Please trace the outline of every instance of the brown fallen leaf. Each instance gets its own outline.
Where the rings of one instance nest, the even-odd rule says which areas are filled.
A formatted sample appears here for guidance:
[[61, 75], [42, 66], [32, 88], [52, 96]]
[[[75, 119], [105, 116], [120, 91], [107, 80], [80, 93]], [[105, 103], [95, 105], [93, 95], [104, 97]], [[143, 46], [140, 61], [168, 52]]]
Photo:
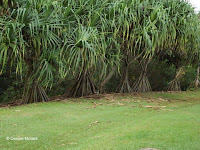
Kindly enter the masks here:
[[158, 98], [159, 101], [166, 101], [166, 100], [162, 98]]
[[162, 107], [160, 108], [165, 108], [167, 106], [143, 106], [141, 107], [150, 108], [157, 108]]
[[104, 98], [107, 100], [113, 100], [114, 98], [114, 96], [108, 96]]
[[118, 105], [124, 106], [126, 104], [120, 103], [118, 101]]
[[93, 107], [94, 108], [96, 108], [96, 104], [97, 105], [95, 101]]
[[92, 108], [96, 108], [97, 105], [96, 102], [92, 102], [94, 103], [93, 106], [89, 107], [86, 107], [86, 109]]
[[123, 101], [130, 102], [130, 100], [124, 99], [121, 100]]
[[95, 121], [93, 122], [89, 125], [88, 129], [94, 124], [99, 123], [99, 121]]
[[92, 108], [94, 107], [86, 107], [86, 109]]
[[21, 110], [14, 110], [17, 112], [23, 111]]

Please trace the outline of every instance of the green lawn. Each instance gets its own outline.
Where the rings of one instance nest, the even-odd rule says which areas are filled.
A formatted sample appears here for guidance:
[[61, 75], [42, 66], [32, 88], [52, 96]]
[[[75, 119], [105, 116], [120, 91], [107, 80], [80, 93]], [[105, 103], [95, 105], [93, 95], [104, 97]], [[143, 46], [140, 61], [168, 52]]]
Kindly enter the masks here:
[[[3, 150], [52, 150], [56, 149], [61, 150], [71, 149], [96, 150], [105, 150], [109, 149], [118, 150], [124, 150], [128, 149], [133, 150], [140, 150], [141, 148], [150, 147], [162, 150], [200, 150], [200, 92], [195, 92], [171, 93], [156, 93], [134, 94], [126, 94], [122, 95], [118, 94], [112, 95], [106, 95], [100, 99], [71, 99], [57, 102], [41, 103], [9, 108], [0, 108], [0, 149]], [[6, 140], [6, 137], [13, 138], [35, 137], [39, 140]], [[165, 107], [156, 107], [148, 108], [143, 106], [167, 106]], [[98, 104], [96, 108], [92, 108], [94, 101]], [[90, 124], [96, 121], [100, 122], [92, 124], [89, 128]]]

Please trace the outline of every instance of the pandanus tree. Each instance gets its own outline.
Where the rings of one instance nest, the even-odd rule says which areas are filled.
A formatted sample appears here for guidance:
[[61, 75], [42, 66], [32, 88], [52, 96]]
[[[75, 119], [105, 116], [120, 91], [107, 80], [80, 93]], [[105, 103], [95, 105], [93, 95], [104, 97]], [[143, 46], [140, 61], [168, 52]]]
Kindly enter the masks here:
[[72, 31], [72, 36], [67, 38], [72, 40], [67, 41], [68, 43], [67, 49], [69, 50], [68, 61], [69, 65], [73, 71], [77, 72], [77, 77], [74, 84], [69, 92], [69, 96], [77, 97], [84, 96], [85, 96], [96, 93], [96, 88], [92, 79], [92, 74], [95, 69], [97, 66], [96, 65], [103, 61], [104, 57], [104, 53], [103, 49], [101, 49], [99, 40], [99, 35], [97, 29], [90, 27], [86, 27], [82, 25], [77, 29], [73, 30]]
[[[146, 75], [147, 66], [150, 60], [154, 53], [155, 49], [162, 45], [165, 37], [166, 29], [165, 25], [166, 21], [164, 15], [166, 14], [162, 8], [161, 1], [150, 0], [142, 1], [133, 0], [131, 1], [118, 1], [114, 3], [110, 9], [110, 24], [113, 34], [114, 38], [120, 46], [122, 58], [121, 73], [121, 81], [117, 91], [121, 92], [144, 91], [148, 91], [151, 89]], [[132, 65], [135, 60], [139, 60], [143, 70], [139, 79], [134, 83], [133, 90], [129, 82], [129, 77], [128, 75], [130, 66]]]
[[196, 76], [194, 80], [194, 81], [191, 82], [189, 86], [189, 88], [193, 88], [193, 87], [197, 89], [198, 87], [199, 89], [200, 81], [199, 77], [200, 73], [200, 59], [199, 52], [198, 50], [196, 54], [194, 54], [194, 58], [191, 63], [191, 67], [192, 65], [196, 70]]
[[199, 88], [200, 82], [200, 78], [199, 80], [200, 74], [200, 58], [199, 54], [200, 50], [200, 48], [199, 46], [197, 54], [193, 56], [195, 56], [196, 57], [192, 63], [193, 65], [196, 69], [196, 77], [193, 83], [195, 85], [192, 85], [196, 88]]
[[106, 71], [107, 62], [108, 58], [106, 58], [106, 42], [104, 34], [103, 25], [101, 13], [105, 4], [103, 1], [93, 1], [89, 0], [85, 1], [82, 0], [73, 5], [71, 9], [73, 13], [71, 19], [72, 17], [76, 24], [71, 25], [65, 35], [66, 35], [65, 39], [66, 55], [67, 61], [72, 71], [75, 73], [76, 77], [74, 84], [68, 92], [68, 95], [75, 97], [86, 96], [97, 92], [97, 88], [94, 82], [93, 77], [95, 71], [95, 75], [99, 76], [99, 74], [104, 74]]
[[189, 3], [185, 1], [175, 0], [167, 0], [169, 1], [165, 1], [164, 6], [168, 15], [168, 37], [165, 43], [165, 47], [163, 51], [161, 53], [161, 58], [165, 59], [172, 63], [175, 67], [175, 74], [174, 78], [169, 84], [168, 90], [171, 91], [179, 91], [181, 90], [180, 85], [180, 78], [182, 77], [183, 73], [183, 67], [186, 65], [190, 64], [194, 58], [194, 54], [197, 53], [199, 45], [198, 39], [199, 35], [198, 28], [199, 25], [197, 15]]
[[[199, 76], [200, 74], [200, 44], [198, 44], [197, 51], [194, 56], [194, 59], [192, 61], [193, 66], [196, 68], [196, 77], [192, 84], [189, 86], [193, 87], [192, 86], [196, 88], [199, 88], [200, 82]], [[198, 35], [199, 35], [197, 39], [197, 42], [200, 43], [200, 12], [198, 14], [198, 22], [199, 22], [196, 29], [197, 33], [199, 33]]]
[[[62, 22], [59, 17], [59, 13], [58, 9], [60, 9], [57, 4], [52, 1], [48, 4], [43, 1], [37, 0], [29, 0], [25, 1], [18, 1], [16, 8], [8, 9], [9, 13], [0, 16], [0, 62], [2, 71], [7, 64], [16, 64], [16, 73], [20, 75], [23, 73], [27, 74], [24, 80], [24, 91], [22, 104], [23, 103], [43, 102], [48, 101], [48, 97], [44, 89], [51, 86], [53, 82], [54, 78], [54, 74], [58, 74], [59, 77], [63, 77], [66, 75], [66, 71], [64, 63], [65, 62], [62, 58], [62, 45], [61, 41], [62, 33]], [[8, 63], [8, 60], [12, 62]]]
[[166, 12], [164, 8], [163, 10], [163, 3], [164, 2], [160, 1], [150, 0], [152, 1], [146, 1], [142, 3], [139, 7], [137, 15], [138, 21], [138, 28], [141, 29], [137, 36], [141, 38], [141, 43], [140, 48], [143, 53], [142, 57], [139, 58], [138, 61], [141, 68], [141, 73], [138, 79], [134, 82], [133, 87], [133, 91], [136, 92], [147, 92], [151, 91], [151, 86], [148, 79], [147, 75], [147, 71], [148, 65], [151, 61], [155, 55], [156, 51], [158, 51], [162, 50], [163, 45], [166, 38], [167, 31], [167, 27]]
[[195, 88], [199, 88], [200, 82], [199, 78], [200, 72], [200, 64], [198, 64], [196, 76], [196, 80], [195, 78], [194, 84]]
[[132, 90], [131, 86], [129, 82], [129, 74], [128, 76], [130, 66], [134, 61], [135, 60], [141, 56], [141, 52], [139, 48], [141, 44], [141, 40], [135, 32], [139, 32], [139, 29], [137, 25], [136, 11], [137, 6], [136, 8], [137, 1], [118, 1], [111, 3], [110, 7], [108, 7], [108, 9], [107, 16], [108, 16], [107, 25], [108, 26], [107, 30], [112, 33], [112, 39], [118, 44], [114, 44], [120, 48], [121, 54], [121, 65], [120, 70], [121, 78], [120, 83], [117, 89], [118, 92], [132, 92]]

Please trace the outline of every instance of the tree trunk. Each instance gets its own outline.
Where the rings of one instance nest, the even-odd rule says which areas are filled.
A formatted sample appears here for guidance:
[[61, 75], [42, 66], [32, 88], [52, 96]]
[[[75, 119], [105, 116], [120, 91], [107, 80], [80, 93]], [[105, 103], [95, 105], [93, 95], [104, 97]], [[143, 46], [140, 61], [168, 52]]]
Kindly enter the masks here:
[[116, 71], [116, 67], [115, 65], [111, 71], [100, 85], [100, 93], [103, 93], [103, 88], [111, 78], [115, 72]]
[[195, 83], [195, 88], [198, 88], [199, 86], [199, 78], [200, 66], [198, 66], [197, 69], [197, 73]]
[[200, 62], [197, 68], [196, 77], [194, 81], [192, 81], [189, 87], [190, 88], [197, 88], [195, 89], [199, 88], [199, 84], [200, 84], [199, 80], [200, 66]]
[[149, 59], [145, 60], [144, 59], [141, 63], [140, 61], [140, 64], [142, 71], [138, 79], [134, 82], [133, 87], [133, 91], [136, 92], [148, 92], [152, 91], [151, 86], [148, 79], [146, 73], [147, 75], [147, 68], [150, 61]]
[[182, 67], [176, 66], [175, 76], [173, 80], [169, 83], [168, 90], [169, 91], [181, 91], [180, 82], [180, 78], [182, 77], [183, 69]]
[[25, 57], [25, 61], [28, 67], [28, 71], [27, 76], [25, 80], [25, 84], [22, 100], [22, 102], [20, 103], [25, 104], [39, 102], [45, 102], [49, 100], [47, 95], [44, 89], [37, 80], [37, 76], [34, 76], [35, 68], [33, 66], [33, 60], [30, 58]]
[[117, 92], [118, 91], [121, 93], [131, 93], [132, 91], [132, 89], [130, 85], [129, 80], [128, 73], [129, 67], [128, 63], [125, 62], [123, 67], [122, 70], [123, 70], [122, 73], [120, 84], [121, 85], [117, 88]]
[[96, 92], [96, 90], [91, 78], [90, 74], [88, 70], [83, 69], [82, 73], [80, 74], [76, 80], [75, 84], [73, 85], [71, 89], [67, 95], [70, 97], [78, 97], [87, 96], [93, 94], [97, 93]]
[[49, 100], [47, 95], [45, 91], [42, 86], [37, 83], [38, 82], [34, 82], [30, 85], [28, 82], [27, 85], [25, 87], [24, 91], [22, 104], [34, 103], [39, 102], [47, 102]]

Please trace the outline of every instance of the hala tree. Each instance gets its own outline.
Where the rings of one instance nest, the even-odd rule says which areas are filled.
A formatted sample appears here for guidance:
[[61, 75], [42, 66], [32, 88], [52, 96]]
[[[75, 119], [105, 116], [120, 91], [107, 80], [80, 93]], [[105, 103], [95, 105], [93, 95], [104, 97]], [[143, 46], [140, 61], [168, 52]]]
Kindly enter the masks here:
[[88, 95], [93, 94], [96, 92], [96, 88], [92, 80], [92, 69], [102, 60], [104, 55], [103, 54], [102, 49], [99, 48], [99, 44], [98, 33], [97, 29], [96, 29], [89, 27], [85, 27], [81, 25], [80, 25], [79, 29], [75, 29], [75, 31], [71, 30], [73, 33], [71, 34], [72, 38], [69, 37], [67, 38], [72, 40], [66, 42], [68, 42], [67, 50], [69, 50], [68, 62], [70, 67], [72, 68], [72, 70], [77, 72], [77, 77], [74, 84], [69, 92], [69, 96], [77, 97], [78, 96], [84, 96]]
[[[200, 72], [200, 45], [198, 45], [197, 50], [197, 52], [195, 54], [193, 58], [194, 58], [192, 61], [193, 66], [196, 68], [197, 68], [196, 71], [196, 77], [193, 83], [190, 84], [196, 88], [199, 88], [200, 82], [199, 78]], [[199, 31], [200, 33], [200, 25], [197, 25], [197, 29], [196, 27], [197, 33]], [[198, 36], [197, 40], [198, 44], [200, 42], [199, 39], [200, 41], [200, 36]], [[200, 11], [198, 14], [198, 19], [200, 22]]]
[[200, 74], [200, 65], [199, 61], [195, 63], [197, 64], [195, 65], [194, 65], [196, 69], [196, 77], [194, 81], [190, 84], [190, 87], [195, 87], [196, 89], [199, 88], [200, 82], [199, 76]]
[[[8, 9], [8, 13], [0, 17], [0, 31], [1, 29], [0, 38], [0, 63], [2, 67], [2, 71], [6, 65], [16, 63], [16, 73], [22, 75], [22, 72], [26, 74], [24, 91], [22, 103], [43, 102], [49, 100], [44, 88], [51, 86], [53, 82], [54, 78], [54, 73], [57, 73], [60, 77], [64, 77], [66, 75], [66, 71], [64, 61], [61, 56], [62, 52], [62, 45], [61, 40], [62, 34], [62, 22], [59, 17], [59, 13], [58, 9], [60, 9], [57, 4], [52, 2], [47, 5], [44, 1], [34, 0], [29, 0], [25, 1], [18, 1], [16, 8]], [[8, 60], [12, 62], [8, 64]]]
[[141, 39], [137, 35], [135, 32], [139, 32], [139, 29], [137, 25], [138, 24], [137, 20], [136, 16], [135, 18], [137, 12], [132, 10], [137, 10], [135, 4], [138, 2], [134, 1], [119, 1], [111, 3], [110, 7], [108, 7], [107, 15], [108, 17], [107, 22], [108, 26], [107, 30], [112, 33], [112, 39], [118, 44], [114, 44], [120, 48], [121, 54], [121, 65], [120, 69], [121, 77], [120, 84], [117, 89], [118, 92], [132, 92], [132, 89], [129, 82], [129, 78], [128, 74], [130, 65], [138, 58], [142, 55], [139, 48], [141, 44]]
[[[118, 44], [121, 50], [122, 59], [121, 66], [121, 80], [118, 89], [119, 93], [120, 92], [145, 91], [143, 90], [144, 88], [146, 92], [146, 87], [150, 86], [146, 75], [147, 66], [151, 59], [154, 53], [155, 49], [163, 44], [166, 33], [166, 25], [165, 13], [162, 8], [161, 1], [150, 0], [142, 1], [133, 0], [131, 1], [119, 1], [112, 3], [112, 7], [110, 7], [109, 16], [110, 27], [112, 34], [113, 32], [113, 37]], [[132, 65], [135, 60], [140, 60], [140, 64], [142, 65], [143, 71], [139, 79], [137, 80], [132, 89], [130, 84], [128, 75], [129, 71], [129, 67]], [[148, 91], [151, 89], [148, 87]]]
[[105, 19], [103, 19], [101, 14], [103, 10], [107, 4], [105, 1], [99, 1], [83, 0], [73, 4], [71, 8], [72, 13], [70, 18], [75, 22], [70, 25], [68, 29], [65, 33], [65, 39], [64, 37], [65, 42], [66, 56], [67, 62], [71, 69], [71, 71], [75, 73], [76, 77], [75, 81], [68, 93], [68, 96], [78, 97], [80, 96], [84, 96], [96, 93], [98, 89], [94, 81], [93, 76], [95, 72], [95, 78], [99, 78], [103, 77], [106, 73], [108, 65], [111, 64], [113, 54], [109, 53], [107, 48], [109, 41], [106, 35]]
[[198, 27], [199, 25], [197, 15], [189, 3], [185, 1], [175, 0], [169, 0], [164, 3], [164, 6], [168, 15], [168, 32], [167, 36], [168, 36], [167, 40], [165, 42], [165, 46], [163, 50], [162, 52], [161, 50], [161, 57], [162, 59], [166, 59], [175, 66], [175, 74], [174, 78], [169, 84], [168, 90], [171, 91], [179, 91], [181, 90], [180, 85], [180, 79], [183, 74], [183, 67], [186, 65], [191, 64], [191, 63], [194, 58], [194, 57], [198, 50], [199, 44], [198, 40], [199, 34]]
[[144, 4], [140, 5], [138, 5], [144, 9], [139, 9], [141, 13], [138, 13], [138, 18], [139, 22], [138, 25], [140, 30], [139, 35], [142, 39], [141, 45], [140, 47], [141, 51], [144, 51], [144, 54], [138, 60], [141, 67], [141, 73], [138, 79], [134, 82], [133, 87], [133, 91], [136, 92], [147, 92], [151, 91], [151, 86], [148, 80], [147, 73], [148, 64], [150, 63], [154, 56], [156, 51], [161, 50], [164, 44], [165, 38], [166, 40], [167, 28], [166, 12], [163, 8], [163, 1], [157, 1], [153, 0], [149, 1], [146, 1], [142, 3]]

